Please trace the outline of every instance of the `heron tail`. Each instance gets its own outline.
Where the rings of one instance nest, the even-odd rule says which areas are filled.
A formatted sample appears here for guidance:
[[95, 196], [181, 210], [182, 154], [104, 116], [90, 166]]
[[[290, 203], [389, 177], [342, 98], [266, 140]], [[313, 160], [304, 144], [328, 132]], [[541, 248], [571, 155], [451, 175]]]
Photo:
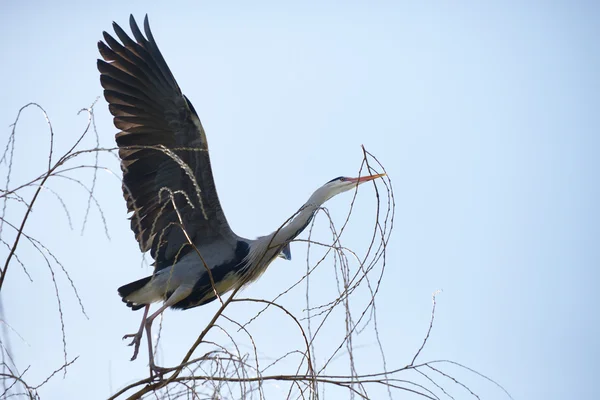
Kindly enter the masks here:
[[149, 276], [122, 286], [118, 288], [118, 294], [122, 297], [122, 301], [126, 303], [128, 307], [132, 308], [133, 311], [143, 308], [146, 304], [137, 304], [127, 299], [128, 297], [144, 287], [153, 277]]

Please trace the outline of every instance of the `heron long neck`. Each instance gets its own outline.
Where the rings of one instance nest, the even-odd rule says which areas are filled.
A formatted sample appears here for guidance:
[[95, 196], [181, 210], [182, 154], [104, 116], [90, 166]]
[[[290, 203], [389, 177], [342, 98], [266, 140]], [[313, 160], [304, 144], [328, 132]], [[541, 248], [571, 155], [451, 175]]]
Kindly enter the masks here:
[[297, 236], [308, 226], [316, 211], [329, 197], [318, 189], [288, 222], [287, 220], [281, 228], [269, 235], [261, 237], [252, 242], [247, 263], [251, 267], [247, 269], [248, 277], [248, 282], [257, 279], [264, 271], [269, 264], [279, 253], [284, 245], [292, 240]]
[[302, 232], [309, 224], [318, 208], [329, 199], [337, 194], [325, 185], [324, 185], [313, 193], [308, 200], [286, 224], [274, 233], [272, 244], [279, 245], [292, 240]]
[[320, 205], [309, 202], [302, 206], [300, 210], [296, 214], [290, 221], [274, 233], [273, 244], [282, 244], [293, 239], [301, 233], [308, 225], [312, 219], [316, 210], [317, 210]]
[[261, 237], [252, 242], [246, 261], [247, 268], [244, 269], [247, 275], [246, 282], [252, 281], [258, 278], [281, 251], [284, 245], [292, 240], [304, 230], [308, 225], [313, 217], [315, 212], [322, 203], [313, 203], [309, 200], [283, 227], [269, 235]]

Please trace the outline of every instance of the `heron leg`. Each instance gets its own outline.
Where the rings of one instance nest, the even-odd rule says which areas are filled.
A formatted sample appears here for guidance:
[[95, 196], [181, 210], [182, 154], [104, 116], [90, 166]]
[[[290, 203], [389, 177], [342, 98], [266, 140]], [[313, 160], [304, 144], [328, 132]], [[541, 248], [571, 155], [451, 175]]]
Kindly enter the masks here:
[[146, 318], [144, 323], [147, 335], [149, 358], [149, 364], [151, 377], [155, 373], [160, 376], [166, 371], [165, 369], [157, 366], [154, 361], [154, 358], [152, 342], [151, 327], [154, 319], [157, 317], [169, 307], [184, 299], [190, 295], [192, 291], [192, 287], [180, 286], [173, 293], [156, 312]]
[[134, 334], [128, 334], [124, 335], [122, 339], [133, 338], [129, 346], [134, 346], [134, 353], [130, 361], [136, 360], [138, 354], [142, 336], [143, 336], [143, 332], [145, 325], [146, 319], [150, 308], [149, 304], [145, 306], [144, 312], [140, 326], [138, 331]]

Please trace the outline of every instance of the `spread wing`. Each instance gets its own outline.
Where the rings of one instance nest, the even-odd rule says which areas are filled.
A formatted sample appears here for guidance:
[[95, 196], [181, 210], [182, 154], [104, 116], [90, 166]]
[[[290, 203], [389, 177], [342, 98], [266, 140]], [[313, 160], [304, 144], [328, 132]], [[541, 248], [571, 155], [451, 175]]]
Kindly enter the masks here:
[[103, 31], [104, 41], [98, 43], [100, 53], [105, 61], [99, 59], [97, 65], [101, 75], [101, 83], [116, 127], [121, 130], [116, 136], [123, 175], [123, 192], [131, 217], [131, 227], [143, 252], [150, 250], [157, 270], [168, 266], [191, 249], [181, 227], [181, 221], [186, 231], [195, 244], [231, 239], [235, 237], [228, 224], [220, 204], [213, 179], [205, 133], [198, 116], [189, 100], [184, 96], [158, 48], [151, 32], [147, 15], [144, 21], [145, 38], [134, 19], [131, 15], [130, 25], [135, 42], [114, 22], [114, 30], [121, 43]]

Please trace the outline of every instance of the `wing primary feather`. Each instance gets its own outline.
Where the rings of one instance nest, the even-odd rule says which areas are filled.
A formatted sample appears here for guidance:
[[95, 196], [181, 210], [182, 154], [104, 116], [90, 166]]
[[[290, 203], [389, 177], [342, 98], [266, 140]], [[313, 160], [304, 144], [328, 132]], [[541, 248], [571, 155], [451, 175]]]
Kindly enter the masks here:
[[102, 61], [103, 65], [99, 65], [98, 69], [102, 71], [105, 75], [113, 79], [118, 83], [120, 83], [136, 89], [142, 92], [145, 92], [154, 95], [161, 95], [161, 93], [155, 90], [152, 86], [147, 84], [142, 80], [108, 63], [103, 62]]
[[131, 72], [137, 76], [144, 76], [162, 89], [165, 93], [169, 91], [168, 89], [169, 85], [164, 83], [164, 80], [154, 72], [150, 66], [153, 64], [151, 56], [145, 51], [137, 43], [133, 42], [119, 26], [118, 24], [114, 23], [115, 27], [118, 27], [117, 35], [121, 39], [118, 32], [128, 39], [124, 46], [118, 43], [112, 36], [104, 31], [104, 37], [107, 43], [113, 50], [113, 56], [114, 61], [118, 61], [122, 64], [124, 68], [133, 70]]
[[149, 24], [148, 16], [146, 14], [144, 22], [144, 30], [148, 39], [148, 47], [152, 50], [152, 54], [156, 61], [158, 66], [166, 79], [175, 87], [181, 92], [177, 83], [165, 60], [160, 51], [152, 34]]
[[139, 28], [133, 16], [134, 15], [130, 15], [130, 21], [129, 19], [131, 29], [135, 39], [138, 40], [136, 41], [144, 46], [148, 45], [148, 40], [144, 37]]
[[129, 62], [133, 63], [133, 60], [128, 58], [126, 50], [124, 46], [122, 45], [108, 33], [107, 32], [103, 32], [103, 36], [104, 40], [110, 49], [112, 49], [113, 53], [116, 54], [120, 55], [121, 57], [126, 58]]

